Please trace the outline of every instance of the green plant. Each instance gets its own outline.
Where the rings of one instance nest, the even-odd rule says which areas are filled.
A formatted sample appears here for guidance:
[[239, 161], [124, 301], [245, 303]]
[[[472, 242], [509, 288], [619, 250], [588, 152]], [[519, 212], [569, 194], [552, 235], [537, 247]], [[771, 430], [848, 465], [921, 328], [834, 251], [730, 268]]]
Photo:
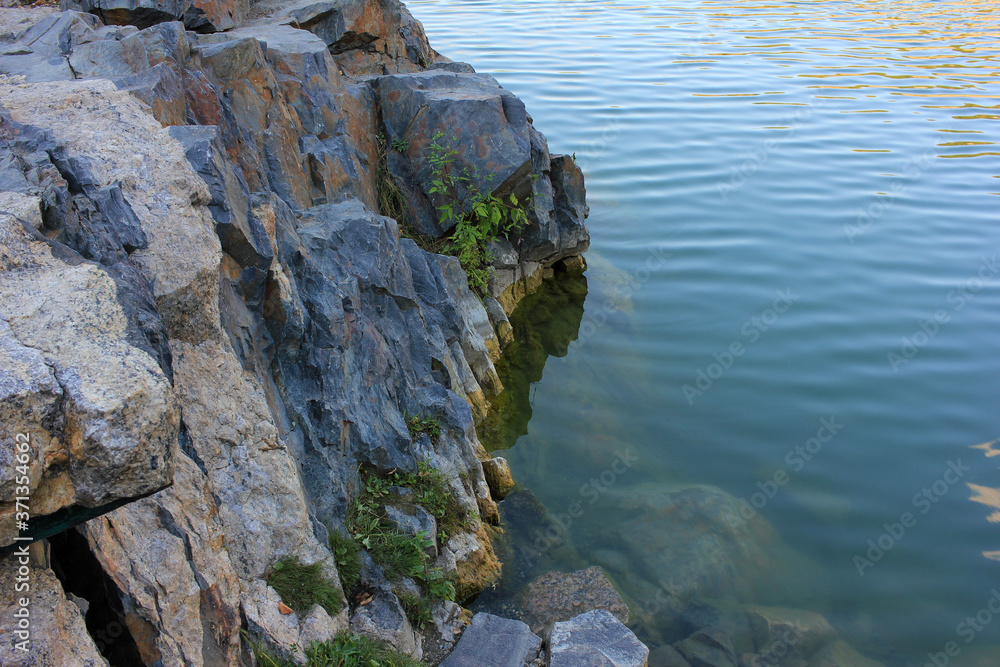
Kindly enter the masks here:
[[241, 630], [241, 634], [249, 646], [255, 658], [255, 661], [258, 667], [297, 667], [293, 660], [278, 656], [275, 652], [262, 642], [255, 639], [244, 630]]
[[329, 536], [329, 544], [335, 560], [344, 591], [348, 594], [355, 589], [359, 581], [361, 568], [360, 551], [360, 546], [352, 537], [345, 535], [337, 530], [332, 530]]
[[[437, 207], [441, 227], [445, 229], [453, 228], [448, 250], [457, 256], [468, 276], [470, 288], [481, 294], [485, 292], [492, 273], [490, 265], [492, 257], [488, 249], [489, 243], [527, 225], [527, 213], [513, 193], [504, 198], [479, 190], [476, 180], [492, 181], [492, 174], [481, 180], [467, 169], [457, 170], [453, 164], [458, 154], [457, 150], [445, 147], [441, 142], [444, 132], [438, 132], [433, 138], [428, 159], [432, 174], [430, 194], [438, 196], [440, 203]], [[461, 193], [464, 189], [467, 201], [462, 201]]]
[[436, 440], [440, 436], [442, 431], [439, 417], [435, 416], [423, 417], [414, 416], [407, 419], [407, 426], [411, 439], [415, 439], [419, 434], [427, 434], [432, 440]]
[[[380, 641], [364, 636], [342, 631], [332, 639], [322, 642], [314, 642], [304, 652], [306, 660], [305, 667], [425, 667], [425, 664], [397, 651]], [[280, 657], [266, 645], [253, 639], [247, 632], [241, 631], [252, 651], [259, 667], [298, 667], [294, 660]], [[292, 654], [298, 653], [298, 647], [292, 646]]]
[[386, 136], [380, 132], [376, 138], [378, 154], [378, 163], [376, 171], [376, 195], [380, 214], [394, 219], [398, 221], [404, 219], [406, 211], [406, 202], [394, 178], [388, 170], [388, 151], [386, 145]]
[[438, 598], [445, 600], [454, 600], [456, 596], [455, 584], [438, 569], [427, 571], [425, 578], [421, 581], [426, 591], [431, 597]]
[[409, 144], [408, 140], [404, 137], [397, 137], [392, 140], [391, 144], [393, 149], [399, 152], [406, 152], [409, 148]]
[[414, 626], [421, 630], [433, 623], [432, 608], [432, 602], [425, 597], [406, 592], [401, 592], [397, 596], [408, 618]]
[[343, 631], [334, 638], [321, 643], [315, 641], [305, 652], [308, 667], [419, 667], [426, 664], [392, 649], [383, 643], [371, 638]]
[[437, 469], [424, 462], [418, 462], [418, 473], [410, 473], [394, 470], [382, 477], [370, 473], [363, 476], [364, 494], [352, 502], [347, 515], [347, 526], [355, 541], [366, 549], [375, 561], [381, 565], [390, 578], [406, 577], [417, 581], [431, 597], [452, 600], [456, 597], [453, 583], [439, 571], [430, 566], [427, 549], [435, 545], [435, 538], [422, 531], [415, 535], [401, 534], [386, 515], [381, 501], [393, 486], [407, 487], [413, 491], [413, 503], [423, 507], [437, 518], [441, 529], [437, 537], [443, 540], [452, 532], [468, 522], [468, 512], [449, 489], [444, 475]]
[[344, 600], [338, 588], [322, 574], [322, 564], [318, 562], [311, 565], [304, 565], [296, 558], [286, 558], [273, 563], [271, 573], [267, 579], [267, 583], [274, 588], [284, 602], [299, 614], [308, 613], [314, 604], [319, 604], [332, 616], [338, 614], [344, 606]]

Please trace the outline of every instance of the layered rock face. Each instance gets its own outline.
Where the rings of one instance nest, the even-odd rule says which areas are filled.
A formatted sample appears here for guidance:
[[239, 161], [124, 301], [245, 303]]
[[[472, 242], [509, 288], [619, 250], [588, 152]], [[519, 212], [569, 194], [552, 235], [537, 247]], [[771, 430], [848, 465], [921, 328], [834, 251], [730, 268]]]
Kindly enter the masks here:
[[[578, 256], [587, 246], [582, 175], [568, 157], [551, 155], [520, 102], [492, 79], [434, 53], [417, 21], [395, 0], [280, 3], [123, 1], [84, 3], [76, 11], [20, 10], [10, 30], [0, 34], [0, 226], [0, 499], [8, 501], [28, 486], [30, 535], [41, 538], [76, 525], [34, 561], [29, 581], [36, 598], [52, 601], [33, 626], [33, 653], [19, 652], [6, 631], [0, 649], [3, 664], [62, 664], [94, 664], [111, 650], [97, 634], [115, 626], [115, 646], [149, 665], [249, 665], [241, 628], [280, 650], [326, 638], [351, 624], [350, 608], [332, 617], [318, 604], [307, 616], [280, 613], [278, 594], [265, 582], [275, 563], [290, 556], [338, 581], [327, 532], [342, 528], [349, 502], [361, 492], [358, 468], [416, 471], [418, 460], [439, 468], [472, 518], [463, 532], [435, 545], [438, 565], [471, 592], [499, 573], [484, 521], [496, 517], [473, 424], [489, 410], [486, 396], [503, 390], [494, 368], [509, 310], [554, 264]], [[456, 127], [459, 163], [496, 176], [483, 187], [530, 196], [530, 225], [515, 238], [501, 240], [493, 254], [497, 269], [485, 300], [472, 293], [457, 259], [426, 251], [400, 233], [400, 225], [441, 238], [428, 185], [427, 146], [438, 130]], [[372, 623], [397, 628], [386, 637], [417, 656], [421, 639], [405, 621], [393, 591], [373, 580], [383, 610]], [[406, 205], [398, 220], [380, 215], [380, 191], [388, 177], [397, 184]], [[0, 547], [15, 547], [17, 506], [0, 503]], [[436, 439], [408, 432], [407, 416], [438, 415], [442, 432]], [[17, 472], [20, 441], [30, 443], [24, 483]], [[87, 565], [94, 587], [66, 573]], [[6, 555], [0, 568], [14, 569], [16, 556]]]

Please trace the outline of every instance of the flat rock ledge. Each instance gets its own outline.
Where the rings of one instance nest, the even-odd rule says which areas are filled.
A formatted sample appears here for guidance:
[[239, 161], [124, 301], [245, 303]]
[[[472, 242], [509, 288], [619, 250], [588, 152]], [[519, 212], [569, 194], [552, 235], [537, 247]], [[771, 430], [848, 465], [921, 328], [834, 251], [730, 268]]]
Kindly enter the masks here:
[[606, 667], [647, 667], [650, 650], [641, 642], [629, 628], [608, 611], [594, 610], [580, 615], [568, 621], [559, 622], [554, 625], [549, 642], [549, 667], [578, 667], [592, 665]]
[[441, 663], [441, 667], [524, 667], [536, 659], [541, 645], [541, 638], [533, 633], [527, 625], [521, 621], [499, 617], [488, 613], [479, 613], [474, 616], [471, 624], [465, 632], [452, 653]]

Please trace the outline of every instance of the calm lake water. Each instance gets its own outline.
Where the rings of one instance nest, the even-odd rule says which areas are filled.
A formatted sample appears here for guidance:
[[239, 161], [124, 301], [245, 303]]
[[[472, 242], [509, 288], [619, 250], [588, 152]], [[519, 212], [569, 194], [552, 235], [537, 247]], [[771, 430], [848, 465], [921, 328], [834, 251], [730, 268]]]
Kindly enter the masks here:
[[[1000, 4], [986, 0], [958, 2], [721, 0], [640, 4], [593, 0], [426, 0], [409, 3], [439, 51], [491, 74], [523, 99], [554, 152], [574, 153], [586, 172], [593, 238], [587, 277], [552, 287], [527, 304], [533, 326], [525, 370], [508, 382], [516, 417], [500, 442], [519, 482], [553, 511], [562, 511], [629, 446], [637, 459], [568, 531], [574, 554], [562, 567], [605, 562], [617, 546], [596, 536], [616, 515], [600, 509], [606, 498], [654, 484], [707, 484], [755, 504], [788, 546], [813, 565], [815, 589], [804, 603], [793, 585], [776, 587], [765, 600], [821, 610], [857, 646], [868, 635], [884, 639], [886, 663], [923, 665], [950, 640], [959, 642], [965, 658], [1000, 646], [1000, 617], [971, 633], [959, 623], [983, 610], [1000, 581], [1000, 355]], [[907, 512], [915, 518], [899, 538], [883, 534]]]

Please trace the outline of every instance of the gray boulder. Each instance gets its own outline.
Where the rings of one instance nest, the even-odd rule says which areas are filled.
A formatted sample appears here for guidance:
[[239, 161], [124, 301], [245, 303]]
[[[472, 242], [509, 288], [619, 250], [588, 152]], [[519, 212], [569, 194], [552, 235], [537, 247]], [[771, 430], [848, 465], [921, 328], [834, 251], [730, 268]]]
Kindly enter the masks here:
[[387, 586], [375, 591], [373, 600], [364, 606], [360, 606], [352, 617], [350, 623], [353, 631], [374, 637], [389, 644], [398, 650], [419, 659], [422, 657], [422, 645], [420, 635], [415, 633], [406, 615], [397, 598]]
[[[412, 221], [419, 232], [438, 238], [448, 231], [451, 225], [441, 226], [437, 209], [445, 200], [443, 195], [431, 195], [432, 166], [428, 159], [434, 143], [458, 151], [451, 169], [456, 176], [468, 171], [474, 187], [481, 192], [510, 191], [524, 183], [531, 172], [529, 122], [523, 103], [488, 75], [455, 73], [437, 70], [380, 77], [373, 82], [381, 107], [388, 142], [401, 141], [408, 145], [405, 154], [393, 150], [389, 155], [389, 169], [405, 190], [410, 201], [417, 203]], [[463, 186], [457, 194], [466, 207], [471, 197], [471, 191]]]
[[560, 622], [554, 625], [549, 638], [549, 667], [647, 667], [649, 650], [622, 622], [605, 610], [595, 610], [580, 615], [568, 621]]
[[503, 618], [486, 613], [479, 613], [474, 616], [471, 624], [465, 631], [452, 653], [441, 663], [441, 667], [466, 667], [474, 665], [478, 667], [524, 667], [535, 659], [541, 645], [541, 639], [531, 631], [524, 622]]

